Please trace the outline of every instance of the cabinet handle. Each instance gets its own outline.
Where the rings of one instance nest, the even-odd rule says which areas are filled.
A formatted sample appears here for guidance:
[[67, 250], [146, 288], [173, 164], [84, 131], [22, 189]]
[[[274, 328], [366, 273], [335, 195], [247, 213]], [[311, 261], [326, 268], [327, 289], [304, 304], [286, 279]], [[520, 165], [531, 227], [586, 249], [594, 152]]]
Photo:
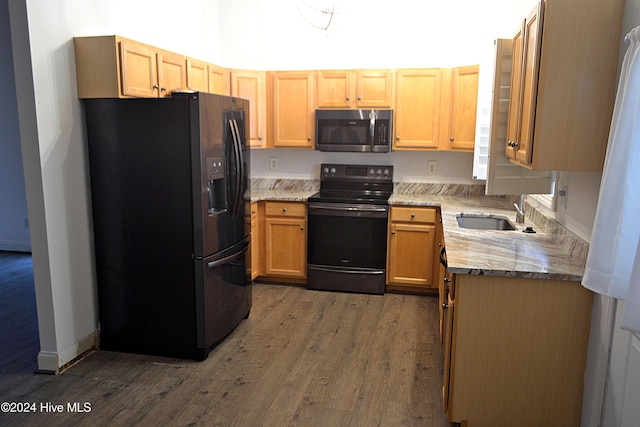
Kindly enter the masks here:
[[350, 101], [350, 97], [348, 95], [346, 98], [347, 101]]
[[400, 139], [400, 137], [398, 136], [396, 136], [396, 140], [399, 141]]
[[303, 231], [304, 230], [304, 226], [302, 226], [299, 228]]
[[415, 213], [412, 213], [411, 216], [411, 218], [415, 218]]
[[253, 210], [252, 209], [251, 214], [255, 214], [256, 212], [257, 211]]
[[450, 139], [449, 137], [450, 141], [454, 141], [454, 137], [450, 137]]
[[282, 211], [285, 212], [286, 212], [287, 209], [286, 208], [282, 208]]
[[396, 231], [394, 230], [390, 233], [393, 235], [397, 234], [396, 233]]
[[438, 243], [438, 247], [442, 247], [443, 246], [442, 243]]
[[310, 141], [313, 139], [310, 137], [308, 137], [307, 140]]
[[362, 99], [362, 97], [358, 96], [357, 99], [359, 101], [363, 100]]
[[442, 306], [443, 309], [448, 309], [448, 305], [447, 303], [443, 303]]
[[258, 138], [259, 141], [262, 141], [263, 139], [262, 135], [261, 137], [260, 135]]
[[514, 148], [519, 146], [519, 143], [513, 141], [509, 141], [508, 144], [509, 147], [513, 147]]
[[159, 87], [159, 85], [158, 84], [154, 84], [152, 88], [154, 89], [158, 89]]
[[163, 92], [167, 90], [166, 87], [161, 87], [161, 91], [163, 91]]

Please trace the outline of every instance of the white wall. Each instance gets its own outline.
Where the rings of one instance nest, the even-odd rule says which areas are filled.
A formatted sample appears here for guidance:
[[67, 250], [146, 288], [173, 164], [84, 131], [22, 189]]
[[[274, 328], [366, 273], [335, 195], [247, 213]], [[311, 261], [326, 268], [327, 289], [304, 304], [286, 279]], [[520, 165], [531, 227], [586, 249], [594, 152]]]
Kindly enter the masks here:
[[30, 251], [29, 227], [25, 222], [27, 218], [27, 207], [23, 173], [21, 149], [18, 122], [17, 105], [15, 85], [7, 83], [14, 81], [13, 63], [11, 45], [8, 4], [7, 0], [1, 0], [0, 5], [0, 81], [5, 82], [0, 88], [0, 250], [25, 251]]
[[[615, 301], [607, 297], [599, 297], [615, 308], [608, 317], [603, 317], [601, 323], [611, 325], [612, 336], [609, 363], [606, 367], [607, 377], [602, 418], [602, 426], [617, 426], [638, 425], [640, 414], [639, 398], [640, 394], [640, 336], [620, 328], [621, 315], [624, 305], [624, 301]], [[636, 26], [640, 25], [640, 0], [627, 0], [625, 4], [625, 14], [623, 22], [623, 36]], [[621, 42], [621, 62], [628, 45]]]
[[55, 371], [91, 345], [97, 328], [97, 305], [92, 241], [87, 159], [82, 108], [76, 94], [74, 56], [72, 38], [77, 35], [117, 34], [219, 63], [218, 2], [206, 0], [188, 0], [177, 3], [169, 0], [89, 2], [82, 0], [9, 0], [20, 123], [20, 136], [25, 159], [27, 198], [34, 247], [33, 256], [41, 351], [39, 357], [39, 368]]
[[[638, 390], [640, 390], [640, 366], [639, 337], [620, 328], [620, 315], [624, 302], [605, 296], [596, 294], [594, 298], [587, 364], [585, 375], [585, 387], [581, 426], [586, 427], [638, 425]], [[562, 173], [560, 177], [561, 185], [566, 184], [569, 188], [568, 209], [560, 208], [557, 215], [557, 219], [579, 234], [587, 234], [586, 239], [590, 240], [598, 199], [601, 174]], [[628, 46], [623, 41], [623, 37], [633, 28], [640, 25], [640, 0], [626, 0], [620, 43], [619, 69]]]
[[[493, 55], [493, 39], [512, 36], [524, 14], [533, 4], [532, 0], [509, 1], [497, 0], [482, 2], [467, 0], [456, 2], [437, 0], [414, 1], [402, 0], [391, 3], [379, 0], [288, 0], [275, 2], [264, 0], [221, 1], [222, 60], [227, 67], [268, 70], [431, 67], [448, 67], [486, 62], [487, 55]], [[395, 181], [471, 183], [473, 159], [471, 154], [434, 152], [395, 152], [383, 155], [346, 153], [342, 154], [313, 152], [308, 150], [258, 150], [252, 153], [252, 177], [318, 178], [320, 163], [327, 162], [391, 164], [395, 166]], [[304, 4], [335, 6], [335, 14], [327, 31], [312, 27], [303, 17], [312, 15]], [[426, 177], [424, 171], [428, 160], [438, 161], [438, 173], [432, 177]], [[269, 157], [278, 157], [279, 170], [269, 171]]]
[[[225, 66], [271, 70], [353, 68], [440, 67], [480, 63], [481, 55], [496, 37], [512, 37], [521, 19], [535, 0], [520, 0], [516, 1], [492, 0], [481, 2], [470, 0], [451, 1], [441, 0], [398, 0], [391, 2], [384, 0], [294, 0], [272, 1], [264, 0], [221, 1], [222, 31], [225, 42], [221, 48]], [[315, 22], [311, 12], [305, 4], [330, 7], [335, 4], [335, 13], [328, 31], [317, 29], [304, 20], [303, 15]]]

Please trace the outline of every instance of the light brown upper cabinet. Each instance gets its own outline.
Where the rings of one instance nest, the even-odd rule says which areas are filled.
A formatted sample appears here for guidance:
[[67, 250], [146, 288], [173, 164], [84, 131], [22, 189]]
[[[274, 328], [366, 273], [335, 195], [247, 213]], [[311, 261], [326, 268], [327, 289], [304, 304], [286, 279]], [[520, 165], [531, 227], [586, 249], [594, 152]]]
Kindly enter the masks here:
[[186, 58], [187, 68], [187, 86], [191, 89], [199, 91], [225, 95], [230, 95], [230, 85], [229, 81], [230, 77], [229, 71], [221, 67], [202, 61], [190, 58]]
[[208, 63], [191, 58], [186, 58], [187, 80], [187, 86], [189, 89], [203, 92], [209, 92], [209, 86]]
[[479, 66], [474, 65], [443, 70], [442, 111], [440, 137], [440, 150], [467, 151], [474, 151], [476, 122], [478, 89]]
[[542, 0], [529, 14], [518, 28], [513, 40], [513, 55], [507, 141], [505, 152], [512, 162], [532, 169], [578, 171], [601, 171], [603, 166], [614, 103], [620, 35], [624, 0], [601, 1], [597, 0]]
[[394, 129], [394, 149], [422, 149], [464, 151], [474, 151], [479, 67], [473, 65], [449, 69], [401, 69], [396, 71], [396, 83]]
[[186, 71], [184, 56], [148, 45], [117, 36], [74, 37], [78, 96], [84, 98], [166, 97], [174, 90], [186, 86]]
[[404, 69], [396, 71], [396, 98], [394, 116], [394, 134], [393, 149], [437, 149], [439, 145], [442, 81], [442, 69]]
[[272, 132], [272, 146], [286, 148], [313, 148], [314, 140], [314, 119], [315, 115], [314, 100], [314, 71], [279, 71], [270, 73], [270, 89], [272, 102], [270, 112]]
[[249, 114], [250, 126], [249, 145], [253, 148], [265, 148], [267, 144], [266, 132], [267, 128], [266, 123], [266, 73], [262, 71], [231, 70], [231, 95], [237, 97], [249, 100], [249, 106], [250, 110]]
[[393, 97], [393, 74], [391, 70], [322, 70], [317, 72], [316, 80], [317, 108], [391, 108]]
[[231, 95], [230, 80], [230, 71], [222, 67], [211, 64], [208, 64], [208, 92], [218, 94], [227, 95]]

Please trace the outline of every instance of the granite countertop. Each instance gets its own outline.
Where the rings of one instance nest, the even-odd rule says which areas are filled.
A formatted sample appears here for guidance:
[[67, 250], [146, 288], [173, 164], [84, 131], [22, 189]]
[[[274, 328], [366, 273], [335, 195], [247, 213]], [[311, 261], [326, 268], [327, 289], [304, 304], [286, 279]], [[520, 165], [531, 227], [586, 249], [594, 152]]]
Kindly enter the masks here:
[[[515, 219], [516, 212], [512, 202], [502, 198], [486, 197], [467, 197], [409, 194], [393, 194], [389, 201], [391, 205], [433, 206], [441, 208], [445, 242], [447, 253], [448, 270], [455, 274], [484, 275], [580, 281], [584, 271], [583, 266], [565, 250], [555, 234], [549, 234], [525, 217], [525, 224], [516, 224]], [[516, 226], [516, 230], [510, 231], [465, 229], [458, 226], [456, 217], [459, 213], [496, 215], [506, 217]], [[523, 230], [529, 226], [536, 230], [535, 234], [524, 233]]]
[[[512, 201], [504, 198], [483, 196], [473, 190], [463, 195], [448, 195], [447, 191], [441, 191], [437, 194], [414, 193], [402, 191], [415, 189], [411, 184], [407, 186], [397, 186], [389, 200], [390, 205], [428, 206], [441, 208], [445, 243], [447, 250], [448, 271], [456, 274], [483, 275], [580, 281], [584, 272], [584, 266], [581, 254], [585, 250], [573, 250], [573, 242], [568, 243], [562, 233], [555, 230], [549, 231], [532, 222], [528, 211], [523, 224], [515, 224], [516, 212]], [[319, 190], [319, 181], [306, 181], [274, 180], [276, 181], [255, 182], [251, 187], [250, 198], [251, 202], [269, 200], [306, 202], [308, 198]], [[517, 229], [512, 231], [466, 229], [458, 226], [456, 217], [458, 213], [496, 215], [508, 218]], [[536, 233], [532, 234], [522, 232], [528, 226], [533, 227]]]
[[272, 189], [260, 189], [256, 190], [252, 189], [250, 196], [250, 202], [269, 201], [283, 201], [306, 202], [308, 198], [317, 192], [317, 190], [294, 190]]
[[277, 179], [254, 179], [251, 183], [250, 191], [244, 196], [252, 202], [267, 201], [283, 201], [306, 202], [308, 198], [319, 191], [319, 180], [313, 180]]

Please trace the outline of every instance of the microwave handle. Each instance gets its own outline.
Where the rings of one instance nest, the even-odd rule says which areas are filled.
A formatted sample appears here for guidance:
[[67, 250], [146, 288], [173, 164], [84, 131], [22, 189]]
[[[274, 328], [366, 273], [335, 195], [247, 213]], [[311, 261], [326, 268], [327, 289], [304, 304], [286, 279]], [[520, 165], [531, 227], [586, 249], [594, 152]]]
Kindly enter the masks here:
[[372, 112], [370, 115], [369, 133], [370, 151], [373, 152], [375, 151], [375, 131], [376, 119], [376, 115]]

